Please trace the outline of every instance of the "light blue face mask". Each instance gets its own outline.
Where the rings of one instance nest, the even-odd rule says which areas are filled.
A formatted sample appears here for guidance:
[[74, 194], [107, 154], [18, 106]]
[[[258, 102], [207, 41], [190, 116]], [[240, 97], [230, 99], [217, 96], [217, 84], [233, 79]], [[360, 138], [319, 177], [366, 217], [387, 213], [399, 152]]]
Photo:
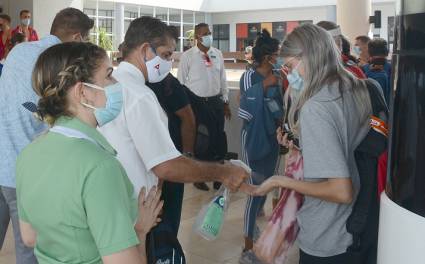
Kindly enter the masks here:
[[356, 56], [360, 56], [361, 52], [361, 48], [358, 46], [354, 46], [353, 49], [353, 51]]
[[287, 79], [289, 83], [292, 88], [298, 91], [301, 91], [304, 87], [304, 81], [302, 77], [300, 75], [297, 68], [298, 68], [301, 62], [301, 60], [294, 69], [287, 75]]
[[274, 69], [279, 69], [279, 71], [282, 67], [283, 64], [284, 66], [284, 61], [283, 57], [279, 57], [276, 59], [276, 63], [274, 64], [273, 65]]
[[120, 113], [122, 109], [123, 103], [123, 99], [122, 88], [121, 84], [117, 82], [117, 83], [109, 85], [104, 88], [98, 86], [93, 84], [87, 83], [82, 83], [91, 88], [99, 90], [104, 90], [106, 98], [106, 103], [105, 107], [101, 108], [97, 108], [93, 106], [83, 103], [81, 104], [94, 110], [94, 114], [99, 126], [100, 127], [114, 120]]
[[202, 41], [201, 42], [204, 47], [209, 48], [211, 47], [213, 42], [213, 38], [212, 35], [207, 35], [202, 37]]

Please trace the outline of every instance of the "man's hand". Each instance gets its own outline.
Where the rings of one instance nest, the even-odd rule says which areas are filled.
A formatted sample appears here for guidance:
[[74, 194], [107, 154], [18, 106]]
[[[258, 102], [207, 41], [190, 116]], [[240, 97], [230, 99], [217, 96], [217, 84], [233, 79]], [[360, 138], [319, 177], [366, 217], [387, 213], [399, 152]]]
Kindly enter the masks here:
[[224, 165], [229, 167], [227, 175], [224, 175], [223, 180], [223, 185], [229, 189], [230, 191], [234, 192], [238, 191], [241, 186], [246, 180], [249, 176], [248, 172], [243, 168], [239, 166], [232, 165], [228, 164], [230, 165]]
[[228, 103], [224, 103], [224, 115], [227, 120], [230, 120], [232, 115], [231, 112], [230, 108]]

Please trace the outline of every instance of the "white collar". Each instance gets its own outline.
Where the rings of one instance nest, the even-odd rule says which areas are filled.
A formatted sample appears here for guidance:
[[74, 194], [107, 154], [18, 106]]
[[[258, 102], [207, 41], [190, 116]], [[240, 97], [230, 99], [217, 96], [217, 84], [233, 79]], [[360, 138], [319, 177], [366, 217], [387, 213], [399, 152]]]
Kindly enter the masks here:
[[118, 75], [124, 74], [128, 76], [133, 78], [137, 83], [145, 84], [146, 81], [143, 73], [134, 65], [125, 61], [124, 61], [120, 63], [118, 67], [115, 71]]
[[[194, 48], [194, 52], [197, 52], [201, 54], [205, 54], [204, 52], [199, 49], [197, 45], [192, 48]], [[210, 54], [213, 52], [213, 47], [210, 47], [208, 51], [205, 53]]]

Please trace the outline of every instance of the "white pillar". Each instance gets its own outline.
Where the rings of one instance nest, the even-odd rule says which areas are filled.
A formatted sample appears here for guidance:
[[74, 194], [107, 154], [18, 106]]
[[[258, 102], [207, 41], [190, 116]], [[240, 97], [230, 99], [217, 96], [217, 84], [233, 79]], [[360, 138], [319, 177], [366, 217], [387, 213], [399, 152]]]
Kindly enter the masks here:
[[59, 11], [65, 8], [69, 7], [73, 7], [78, 9], [83, 10], [83, 0], [32, 0], [33, 6], [32, 5], [33, 10], [33, 24], [38, 33], [40, 38], [50, 33], [51, 26], [54, 18]]
[[114, 32], [115, 38], [115, 47], [117, 48], [124, 40], [125, 33], [124, 24], [125, 9], [125, 5], [121, 3], [116, 3], [116, 7], [115, 8], [116, 12], [115, 19], [115, 34]]
[[[21, 10], [25, 9], [29, 10], [33, 13], [33, 1], [31, 0], [15, 0], [11, 1], [3, 1], [2, 5], [4, 9], [3, 12], [6, 14], [10, 15], [12, 21], [11, 22], [11, 27], [14, 28], [20, 23], [20, 18], [19, 14]], [[34, 20], [34, 15], [33, 18]]]
[[425, 248], [424, 238], [425, 236], [425, 218], [407, 210], [390, 200], [384, 192], [381, 196], [380, 218], [379, 231], [378, 256], [377, 264], [398, 264], [402, 263], [409, 264], [423, 263]]
[[331, 21], [336, 23], [337, 21], [337, 16], [336, 18], [337, 13], [336, 9], [336, 5], [331, 5], [326, 8], [326, 20]]
[[232, 22], [229, 26], [229, 39], [230, 43], [229, 50], [231, 52], [235, 52], [237, 48], [236, 25], [237, 24]]
[[183, 52], [183, 47], [184, 43], [183, 38], [185, 34], [184, 33], [183, 20], [184, 22], [183, 10], [180, 10], [180, 36], [179, 40], [180, 44], [180, 52]]
[[355, 38], [360, 35], [368, 35], [370, 29], [369, 18], [371, 11], [371, 0], [337, 0], [337, 22], [340, 26], [343, 34], [349, 38], [349, 40], [354, 41]]

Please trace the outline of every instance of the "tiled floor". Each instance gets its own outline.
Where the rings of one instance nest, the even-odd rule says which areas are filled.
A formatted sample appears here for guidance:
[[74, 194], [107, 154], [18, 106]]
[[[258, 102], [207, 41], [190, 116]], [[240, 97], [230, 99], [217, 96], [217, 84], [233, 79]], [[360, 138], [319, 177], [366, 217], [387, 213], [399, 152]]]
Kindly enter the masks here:
[[[196, 216], [203, 204], [207, 203], [214, 193], [212, 191], [208, 192], [203, 192], [195, 189], [191, 184], [186, 185], [180, 233], [179, 238], [187, 257], [187, 263], [192, 264], [236, 264], [240, 255], [243, 243], [243, 237], [242, 230], [246, 196], [242, 194], [233, 194], [224, 226], [219, 238], [214, 241], [207, 241], [195, 234], [192, 230], [192, 226]], [[13, 241], [10, 229], [3, 249], [0, 252], [0, 264], [15, 264]], [[298, 263], [298, 259], [297, 248], [295, 247], [291, 250], [287, 264], [293, 264]], [[266, 214], [270, 216], [271, 210], [271, 199], [268, 199], [266, 209]], [[260, 226], [266, 222], [266, 218], [259, 218]]]

